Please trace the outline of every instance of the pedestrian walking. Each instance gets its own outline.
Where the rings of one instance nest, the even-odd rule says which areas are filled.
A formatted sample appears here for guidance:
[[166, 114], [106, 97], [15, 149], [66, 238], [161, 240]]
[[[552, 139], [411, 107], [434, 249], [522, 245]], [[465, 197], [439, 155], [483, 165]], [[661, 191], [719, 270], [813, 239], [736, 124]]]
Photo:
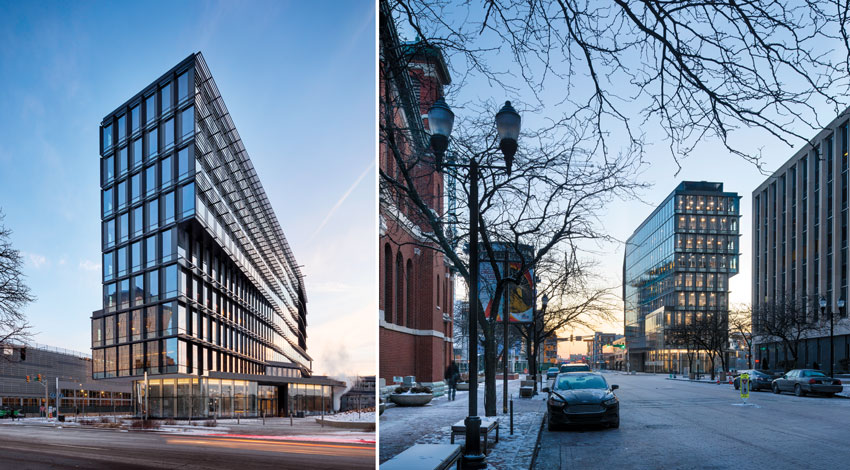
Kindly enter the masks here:
[[457, 384], [460, 376], [459, 369], [455, 361], [452, 361], [445, 371], [444, 378], [447, 381], [449, 389], [448, 392], [448, 400], [455, 400], [456, 396]]

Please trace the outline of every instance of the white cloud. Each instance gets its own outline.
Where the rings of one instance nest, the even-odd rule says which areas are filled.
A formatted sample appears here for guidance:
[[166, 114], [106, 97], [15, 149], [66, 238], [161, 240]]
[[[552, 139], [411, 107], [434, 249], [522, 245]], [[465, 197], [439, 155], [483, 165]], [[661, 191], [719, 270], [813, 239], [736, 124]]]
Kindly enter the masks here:
[[46, 264], [47, 264], [47, 259], [45, 256], [38, 254], [30, 253], [26, 255], [30, 264], [36, 269], [38, 269]]
[[96, 271], [100, 270], [101, 266], [101, 264], [99, 263], [95, 263], [87, 259], [79, 262], [79, 268], [84, 270], [87, 271]]

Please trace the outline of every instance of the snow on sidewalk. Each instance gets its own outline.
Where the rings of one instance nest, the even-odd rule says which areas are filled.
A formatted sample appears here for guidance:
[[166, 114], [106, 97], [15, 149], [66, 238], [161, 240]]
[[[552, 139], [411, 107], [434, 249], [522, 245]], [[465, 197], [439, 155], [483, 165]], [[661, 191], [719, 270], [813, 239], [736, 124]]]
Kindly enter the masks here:
[[[415, 444], [450, 444], [451, 425], [466, 417], [468, 410], [468, 392], [458, 392], [456, 401], [448, 401], [446, 397], [439, 397], [424, 407], [395, 407], [387, 409], [380, 418], [380, 463], [384, 462]], [[529, 468], [546, 409], [545, 394], [539, 394], [534, 399], [518, 398], [520, 380], [509, 381], [509, 392], [514, 398], [514, 434], [510, 435], [510, 414], [501, 414], [502, 406], [502, 381], [497, 381], [497, 409], [500, 423], [499, 442], [495, 443], [495, 431], [488, 436], [488, 453], [487, 458], [488, 468], [501, 469], [514, 469]], [[479, 415], [484, 416], [483, 398], [484, 390], [483, 384], [479, 389]], [[456, 436], [455, 443], [463, 445], [465, 436]]]

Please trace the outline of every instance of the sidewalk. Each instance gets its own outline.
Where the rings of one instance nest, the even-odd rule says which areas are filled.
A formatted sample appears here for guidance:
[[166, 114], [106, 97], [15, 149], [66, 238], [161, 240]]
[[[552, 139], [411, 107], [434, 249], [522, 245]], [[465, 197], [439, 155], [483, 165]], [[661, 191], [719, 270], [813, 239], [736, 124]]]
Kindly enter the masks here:
[[[425, 407], [395, 407], [387, 409], [379, 419], [380, 441], [380, 463], [384, 462], [415, 444], [450, 444], [451, 425], [467, 416], [468, 408], [468, 392], [458, 391], [456, 401], [448, 401], [446, 396], [436, 398]], [[529, 469], [546, 410], [545, 394], [540, 393], [532, 399], [518, 397], [520, 380], [512, 380], [508, 382], [509, 392], [514, 398], [514, 434], [510, 435], [510, 414], [501, 414], [502, 406], [502, 381], [497, 381], [497, 409], [500, 422], [499, 442], [493, 445], [494, 435], [489, 438], [490, 446], [486, 460], [489, 468], [498, 469]], [[479, 415], [484, 416], [483, 396], [484, 388], [482, 383], [479, 389]], [[457, 436], [454, 443], [463, 445], [464, 440], [463, 436]]]

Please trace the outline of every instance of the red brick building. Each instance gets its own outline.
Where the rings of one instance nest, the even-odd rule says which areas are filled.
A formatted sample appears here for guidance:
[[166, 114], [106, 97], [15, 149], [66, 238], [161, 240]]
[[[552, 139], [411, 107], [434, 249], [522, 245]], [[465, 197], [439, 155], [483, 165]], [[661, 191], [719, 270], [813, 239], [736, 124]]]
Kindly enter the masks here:
[[[432, 230], [415, 211], [382, 191], [380, 210], [379, 340], [380, 348], [379, 376], [392, 385], [394, 377], [413, 375], [420, 384], [441, 381], [452, 354], [453, 277], [443, 254], [435, 249], [423, 235]], [[381, 27], [381, 58], [382, 62], [381, 73], [381, 114], [384, 119], [388, 107], [395, 122], [391, 127], [382, 122], [383, 131], [390, 127], [401, 136], [397, 141], [404, 154], [410, 174], [414, 176], [417, 191], [437, 214], [444, 214], [444, 182], [442, 173], [435, 172], [428, 149], [428, 135], [427, 112], [431, 105], [443, 92], [443, 86], [449, 84], [450, 78], [443, 55], [438, 49], [415, 43], [400, 43], [392, 21], [387, 21], [382, 10]], [[380, 145], [380, 169], [384, 174], [401, 180], [397, 162], [382, 137]]]

